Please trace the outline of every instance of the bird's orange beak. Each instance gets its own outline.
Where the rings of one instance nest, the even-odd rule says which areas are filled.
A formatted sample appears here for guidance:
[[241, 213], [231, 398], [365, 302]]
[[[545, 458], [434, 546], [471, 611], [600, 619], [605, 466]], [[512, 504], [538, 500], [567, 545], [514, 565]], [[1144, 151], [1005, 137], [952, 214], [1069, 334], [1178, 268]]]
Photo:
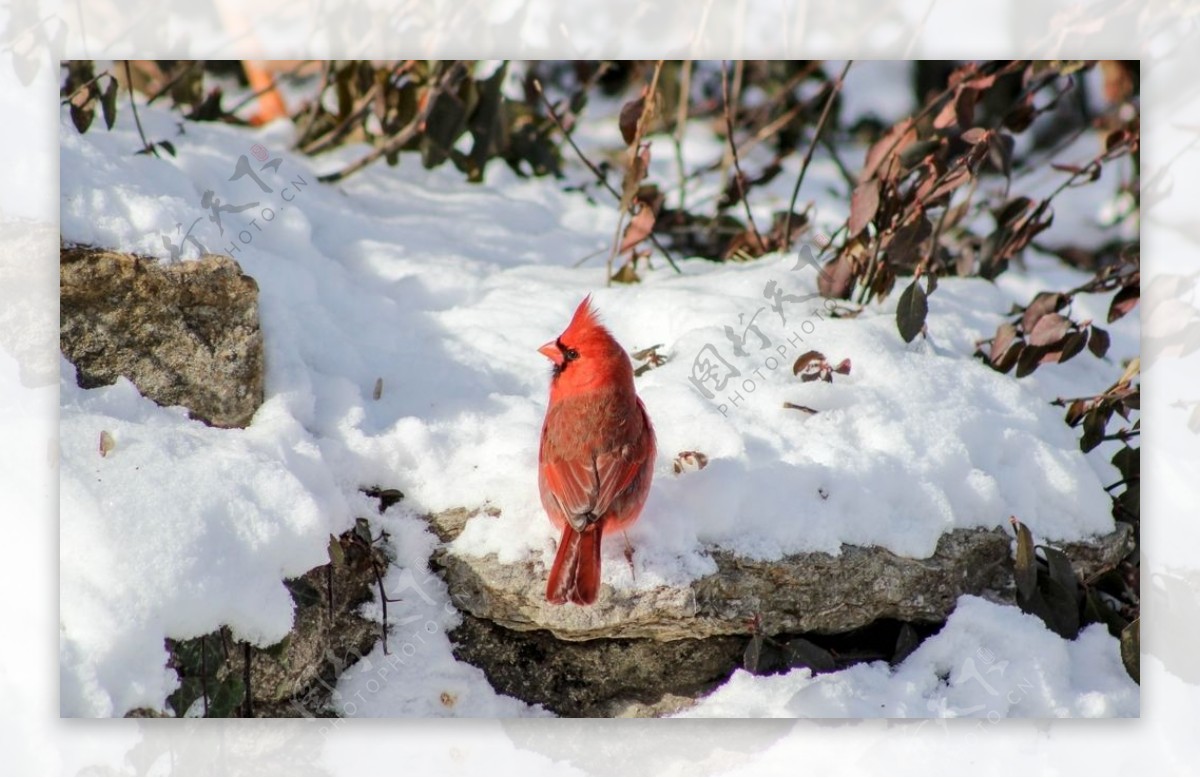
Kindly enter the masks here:
[[558, 347], [556, 341], [551, 341], [538, 348], [537, 350], [557, 365], [563, 363], [563, 355], [561, 351]]

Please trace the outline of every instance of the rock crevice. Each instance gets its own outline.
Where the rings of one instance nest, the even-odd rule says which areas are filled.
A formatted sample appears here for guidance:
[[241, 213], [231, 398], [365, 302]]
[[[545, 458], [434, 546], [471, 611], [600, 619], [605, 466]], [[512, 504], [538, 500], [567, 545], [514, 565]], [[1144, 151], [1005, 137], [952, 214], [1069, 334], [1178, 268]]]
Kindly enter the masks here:
[[[962, 594], [975, 594], [1006, 602], [1013, 602], [1012, 538], [1002, 528], [955, 530], [942, 537], [934, 554], [925, 560], [902, 557], [882, 548], [845, 546], [839, 556], [821, 553], [796, 554], [769, 561], [747, 559], [716, 548], [711, 551], [718, 571], [682, 586], [620, 591], [604, 585], [595, 606], [551, 606], [543, 600], [546, 571], [539, 558], [501, 564], [496, 556], [473, 557], [456, 554], [449, 544], [471, 520], [488, 520], [490, 514], [459, 509], [427, 517], [442, 543], [432, 557], [464, 619], [451, 634], [457, 657], [482, 669], [496, 690], [567, 716], [659, 716], [686, 708], [741, 667], [755, 629], [778, 644], [803, 635], [857, 646], [873, 632], [892, 640], [899, 624], [918, 625], [919, 634], [930, 634], [949, 614]], [[1114, 565], [1132, 548], [1132, 527], [1119, 523], [1112, 534], [1061, 547], [1083, 578]], [[852, 652], [837, 658], [839, 667], [857, 661]]]
[[[844, 546], [840, 555], [803, 552], [768, 561], [752, 560], [715, 548], [711, 552], [718, 571], [680, 587], [616, 590], [604, 585], [597, 606], [587, 608], [552, 606], [530, 582], [544, 580], [546, 572], [540, 562], [532, 559], [520, 564], [501, 564], [496, 556], [473, 557], [458, 555], [444, 544], [434, 555], [461, 610], [511, 630], [544, 630], [565, 641], [639, 638], [666, 641], [749, 634], [755, 620], [771, 633], [844, 633], [883, 619], [923, 622], [943, 622], [963, 594], [1000, 596], [1012, 586], [1011, 536], [999, 527], [990, 529], [956, 529], [942, 536], [933, 555], [925, 559], [905, 558], [880, 547]], [[1062, 548], [1084, 578], [1116, 564], [1132, 547], [1132, 528], [1120, 523], [1111, 534], [1085, 542], [1064, 544]], [[473, 515], [460, 509], [431, 517], [431, 524], [445, 542], [455, 536]]]

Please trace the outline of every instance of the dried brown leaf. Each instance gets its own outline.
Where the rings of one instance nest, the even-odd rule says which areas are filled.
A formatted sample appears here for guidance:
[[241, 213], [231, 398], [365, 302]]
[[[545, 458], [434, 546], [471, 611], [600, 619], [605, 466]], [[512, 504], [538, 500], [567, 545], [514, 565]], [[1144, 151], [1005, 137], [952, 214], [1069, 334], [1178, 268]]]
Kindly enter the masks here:
[[1087, 345], [1090, 351], [1098, 358], [1103, 358], [1107, 352], [1111, 342], [1111, 339], [1107, 331], [1093, 325]]
[[1017, 336], [1016, 326], [1008, 323], [1003, 323], [997, 330], [995, 337], [993, 338], [988, 357], [993, 366], [998, 366], [1001, 360], [1008, 352]]
[[1026, 308], [1022, 318], [1022, 330], [1027, 334], [1031, 332], [1038, 320], [1047, 314], [1055, 312], [1064, 306], [1067, 301], [1065, 296], [1057, 292], [1040, 292]]
[[849, 237], [854, 237], [861, 233], [874, 217], [878, 209], [879, 204], [880, 184], [876, 178], [856, 185], [851, 197], [851, 207], [848, 223]]
[[645, 93], [643, 95], [624, 104], [619, 114], [619, 127], [626, 146], [632, 145], [635, 139], [637, 127], [645, 108]]
[[653, 210], [649, 205], [635, 200], [639, 209], [630, 219], [625, 229], [618, 253], [622, 253], [631, 249], [647, 238], [652, 232], [655, 222], [655, 215]]
[[820, 352], [812, 350], [801, 355], [795, 362], [793, 366], [793, 374], [797, 375], [814, 363], [820, 364], [825, 361], [825, 356]]
[[1065, 337], [1071, 325], [1070, 320], [1056, 313], [1048, 313], [1038, 319], [1032, 331], [1027, 334], [1027, 341], [1034, 346], [1047, 346], [1057, 343]]

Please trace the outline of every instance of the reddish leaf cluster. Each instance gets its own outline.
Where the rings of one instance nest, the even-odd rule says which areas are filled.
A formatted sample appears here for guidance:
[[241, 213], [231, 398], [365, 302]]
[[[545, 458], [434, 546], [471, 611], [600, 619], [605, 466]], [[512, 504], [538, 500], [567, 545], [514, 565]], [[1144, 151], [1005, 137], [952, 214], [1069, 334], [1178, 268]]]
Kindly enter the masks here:
[[673, 470], [676, 475], [686, 472], [702, 470], [708, 465], [708, 457], [704, 454], [698, 451], [689, 451], [681, 451], [676, 457], [673, 464]]
[[1084, 431], [1079, 445], [1084, 452], [1090, 451], [1106, 439], [1128, 440], [1137, 435], [1140, 429], [1140, 419], [1133, 422], [1131, 427], [1121, 429], [1111, 437], [1106, 437], [1107, 427], [1114, 413], [1129, 423], [1132, 412], [1140, 410], [1140, 384], [1134, 386], [1133, 381], [1140, 371], [1140, 360], [1134, 359], [1121, 378], [1102, 394], [1090, 397], [1067, 400], [1060, 398], [1054, 401], [1055, 405], [1067, 407], [1065, 420], [1072, 428], [1082, 424]]
[[1015, 365], [1017, 378], [1029, 375], [1041, 364], [1067, 361], [1082, 352], [1086, 345], [1097, 357], [1104, 357], [1111, 339], [1106, 331], [1088, 322], [1077, 323], [1056, 312], [1067, 305], [1069, 296], [1055, 292], [1042, 292], [1037, 295], [1016, 323], [1004, 323], [998, 329], [987, 353], [981, 349], [976, 353], [999, 372], [1008, 373]]
[[[111, 129], [115, 121], [118, 90], [117, 80], [106, 71], [97, 76], [94, 72], [94, 63], [89, 60], [75, 60], [64, 63], [67, 74], [60, 91], [63, 102], [69, 104], [70, 117], [79, 134], [85, 133], [93, 121], [96, 105], [100, 105], [107, 130]], [[103, 90], [100, 86], [100, 79], [108, 79]]]
[[637, 351], [630, 355], [633, 362], [643, 362], [634, 371], [635, 377], [639, 376], [652, 369], [660, 366], [665, 363], [669, 358], [658, 353], [657, 349], [662, 348], [662, 344], [656, 344], [656, 345]]
[[1135, 307], [1140, 297], [1140, 275], [1137, 256], [1126, 256], [1116, 264], [1105, 267], [1092, 279], [1077, 288], [1064, 292], [1045, 291], [1038, 293], [1027, 306], [1014, 308], [1015, 319], [1000, 325], [992, 339], [980, 343], [976, 355], [999, 372], [1006, 373], [1016, 367], [1016, 377], [1023, 377], [1032, 373], [1042, 364], [1066, 362], [1087, 348], [1098, 358], [1104, 358], [1110, 345], [1109, 333], [1090, 321], [1076, 322], [1059, 313], [1071, 303], [1075, 295], [1082, 293], [1103, 293], [1118, 289], [1110, 306], [1107, 321], [1111, 323], [1121, 318]]
[[820, 380], [831, 383], [833, 373], [848, 375], [851, 370], [851, 360], [847, 357], [835, 366], [828, 362], [823, 354], [817, 351], [808, 351], [800, 356], [793, 365], [793, 374], [797, 376], [804, 382]]
[[[952, 72], [947, 89], [918, 115], [898, 121], [869, 148], [852, 195], [843, 246], [827, 267], [829, 276], [820, 291], [828, 297], [848, 299], [856, 284], [862, 287], [860, 303], [888, 295], [899, 272], [910, 273], [930, 261], [938, 235], [927, 213], [935, 208], [949, 208], [951, 195], [976, 178], [985, 159], [1007, 176], [1011, 173], [1013, 138], [1002, 131], [975, 126], [975, 107], [981, 96], [995, 86], [998, 78], [1020, 72], [1027, 64], [1016, 61], [1007, 63], [967, 64]], [[940, 220], [940, 230], [952, 226], [965, 214], [960, 211], [946, 225], [945, 213]], [[1030, 227], [1028, 236], [1010, 249], [1016, 252], [1037, 232]]]

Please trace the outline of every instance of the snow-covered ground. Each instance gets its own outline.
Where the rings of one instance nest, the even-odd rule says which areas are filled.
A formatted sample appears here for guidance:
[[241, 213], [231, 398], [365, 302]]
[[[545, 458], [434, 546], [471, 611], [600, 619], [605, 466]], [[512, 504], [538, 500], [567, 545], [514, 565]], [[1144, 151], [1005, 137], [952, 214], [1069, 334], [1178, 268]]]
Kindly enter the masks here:
[[[635, 565], [605, 564], [604, 581], [615, 587], [651, 587], [711, 573], [714, 546], [761, 558], [874, 543], [908, 556], [927, 557], [948, 528], [998, 526], [1017, 515], [1040, 541], [1072, 541], [1113, 529], [1104, 485], [1117, 479], [1102, 449], [1085, 456], [1049, 398], [1101, 392], [1139, 348], [1136, 315], [1112, 327], [1113, 347], [1103, 362], [1087, 354], [1019, 381], [987, 369], [970, 355], [1016, 301], [1083, 281], [1083, 276], [1032, 256], [1028, 275], [1008, 274], [999, 282], [945, 279], [930, 299], [929, 338], [903, 344], [894, 325], [897, 294], [854, 319], [832, 319], [819, 300], [796, 301], [815, 291], [815, 273], [791, 255], [744, 264], [683, 263], [679, 276], [657, 258], [639, 285], [604, 287], [600, 258], [573, 266], [611, 239], [616, 209], [491, 164], [485, 185], [469, 185], [450, 167], [427, 172], [409, 157], [396, 169], [376, 164], [338, 187], [315, 180], [363, 151], [348, 148], [316, 161], [289, 153], [291, 127], [282, 122], [257, 130], [188, 123], [151, 107], [140, 116], [148, 137], [174, 143], [177, 157], [134, 156], [141, 143], [127, 110], [110, 133], [98, 125], [81, 137], [63, 111], [61, 127], [61, 229], [64, 240], [171, 258], [172, 244], [186, 262], [203, 247], [233, 256], [258, 283], [266, 350], [266, 401], [247, 430], [214, 430], [140, 397], [129, 382], [82, 391], [64, 360], [61, 387], [61, 705], [64, 716], [115, 716], [139, 706], [161, 709], [175, 684], [162, 639], [194, 637], [228, 624], [238, 638], [270, 646], [290, 630], [293, 604], [281, 580], [324, 562], [328, 538], [367, 515], [392, 534], [397, 560], [385, 585], [404, 598], [389, 609], [397, 654], [375, 652], [341, 679], [332, 707], [344, 716], [544, 716], [544, 711], [493, 692], [480, 670], [454, 660], [446, 632], [456, 621], [444, 584], [426, 571], [434, 539], [419, 516], [429, 511], [490, 505], [499, 515], [473, 520], [455, 542], [462, 553], [551, 560], [555, 538], [537, 497], [535, 458], [550, 371], [536, 347], [560, 333], [581, 297], [590, 293], [609, 328], [630, 351], [659, 344], [668, 361], [637, 380], [658, 434], [660, 454], [650, 501], [631, 535]], [[944, 629], [895, 669], [873, 664], [811, 679], [805, 670], [767, 679], [738, 674], [692, 712], [698, 715], [1065, 716], [1137, 715], [1137, 686], [1123, 673], [1116, 641], [1096, 626], [1067, 643], [1018, 610], [966, 597]], [[819, 223], [835, 224], [846, 216], [833, 163], [818, 156], [805, 184]], [[810, 348], [853, 367], [830, 383], [802, 383], [791, 375], [791, 362]], [[381, 517], [357, 489], [368, 484], [400, 488], [406, 498]], [[684, 148], [690, 168], [711, 162], [715, 142], [697, 128]], [[675, 476], [671, 460], [689, 449], [705, 453], [709, 467]], [[795, 176], [795, 158], [761, 205], [764, 220]], [[1073, 313], [1103, 321], [1107, 298], [1079, 298]], [[220, 211], [220, 230], [202, 201], [210, 189], [229, 210]], [[659, 144], [654, 164], [671, 180], [669, 146]], [[101, 458], [96, 442], [109, 431], [116, 448]], [[596, 127], [584, 139], [596, 144], [616, 128]], [[813, 417], [784, 407], [786, 401], [818, 410]]]
[[682, 716], [687, 717], [731, 717], [754, 716], [853, 718], [985, 718], [991, 720], [1012, 717], [1048, 718], [1138, 716], [1139, 698], [1137, 687], [1127, 677], [1104, 625], [1091, 624], [1073, 641], [1065, 641], [1049, 631], [1037, 617], [975, 597], [963, 596], [943, 629], [893, 669], [883, 662], [856, 665], [839, 672], [815, 676], [805, 667], [782, 676], [758, 677], [739, 669], [724, 685]]

